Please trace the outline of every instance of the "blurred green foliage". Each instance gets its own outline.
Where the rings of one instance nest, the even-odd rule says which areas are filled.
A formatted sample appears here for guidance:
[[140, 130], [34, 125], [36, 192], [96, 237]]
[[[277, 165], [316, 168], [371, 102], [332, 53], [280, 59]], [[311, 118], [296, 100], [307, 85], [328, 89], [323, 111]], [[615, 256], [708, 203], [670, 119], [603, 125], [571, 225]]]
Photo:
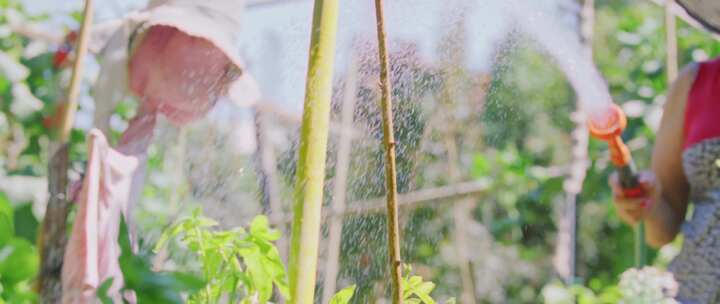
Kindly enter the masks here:
[[[158, 272], [152, 271], [152, 261], [153, 257], [150, 252], [143, 251], [137, 254], [133, 253], [132, 247], [129, 237], [129, 231], [124, 217], [121, 222], [118, 239], [121, 249], [119, 261], [124, 281], [123, 292], [134, 292], [138, 303], [183, 304], [186, 294], [196, 292], [205, 285], [205, 281], [190, 273], [162, 271]], [[98, 299], [105, 304], [113, 303], [111, 298], [106, 294], [113, 280], [109, 279], [100, 286], [97, 292]]]
[[0, 301], [5, 300], [11, 303], [33, 303], [38, 299], [31, 289], [31, 283], [39, 268], [39, 258], [37, 250], [31, 242], [15, 234], [14, 215], [13, 209], [9, 200], [0, 192]]

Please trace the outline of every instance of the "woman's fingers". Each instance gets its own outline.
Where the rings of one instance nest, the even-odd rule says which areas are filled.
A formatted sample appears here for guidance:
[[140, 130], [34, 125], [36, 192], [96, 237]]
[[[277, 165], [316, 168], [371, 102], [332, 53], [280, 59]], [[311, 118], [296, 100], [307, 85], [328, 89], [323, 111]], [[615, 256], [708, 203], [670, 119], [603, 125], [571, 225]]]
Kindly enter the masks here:
[[619, 177], [617, 173], [611, 174], [608, 181], [613, 193], [613, 197], [614, 205], [621, 219], [630, 224], [635, 224], [644, 219], [644, 218], [648, 213], [653, 199], [653, 195], [656, 191], [657, 184], [655, 176], [652, 172], [648, 171], [639, 172], [638, 180], [644, 191], [643, 195], [640, 197], [627, 197], [625, 191], [621, 186], [619, 181]]
[[639, 200], [616, 200], [614, 204], [620, 218], [626, 222], [630, 224], [635, 224], [641, 220], [645, 215], [647, 211], [646, 208], [644, 208]]
[[650, 200], [646, 198], [640, 199], [625, 199], [616, 197], [614, 201], [614, 205], [621, 219], [628, 223], [632, 225], [636, 224], [645, 218], [649, 212]]

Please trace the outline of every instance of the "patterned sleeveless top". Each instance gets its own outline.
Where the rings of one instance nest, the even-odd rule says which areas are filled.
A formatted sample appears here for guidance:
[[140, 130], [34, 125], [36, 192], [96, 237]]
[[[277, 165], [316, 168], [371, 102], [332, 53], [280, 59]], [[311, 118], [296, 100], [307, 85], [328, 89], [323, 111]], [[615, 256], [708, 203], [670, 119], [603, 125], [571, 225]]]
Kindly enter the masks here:
[[720, 165], [718, 159], [720, 159], [720, 58], [700, 64], [693, 84], [688, 97], [685, 114], [683, 163], [684, 171], [690, 186], [690, 202], [694, 204], [692, 218], [684, 223], [682, 229], [684, 240], [682, 250], [672, 263], [670, 267], [680, 285], [678, 299], [682, 303], [720, 303]]

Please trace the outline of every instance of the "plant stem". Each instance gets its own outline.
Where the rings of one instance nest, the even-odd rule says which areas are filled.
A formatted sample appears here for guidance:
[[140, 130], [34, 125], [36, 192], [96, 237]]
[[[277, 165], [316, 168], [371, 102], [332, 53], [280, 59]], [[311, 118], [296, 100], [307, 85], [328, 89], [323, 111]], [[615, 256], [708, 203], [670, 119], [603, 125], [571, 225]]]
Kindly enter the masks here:
[[392, 280], [393, 285], [392, 298], [394, 304], [399, 304], [403, 302], [401, 280], [402, 282], [402, 266], [400, 250], [400, 236], [398, 219], [395, 145], [391, 94], [391, 85], [389, 77], [389, 63], [387, 45], [387, 39], [384, 24], [383, 0], [375, 0], [376, 15], [377, 23], [378, 47], [380, 66], [380, 75], [381, 103], [383, 126], [383, 136], [386, 153], [385, 174], [386, 183], [388, 236], [388, 247]]
[[290, 303], [310, 304], [314, 302], [314, 294], [319, 241], [327, 146], [335, 45], [339, 0], [315, 0], [305, 98], [295, 187], [291, 236], [291, 244], [289, 260], [289, 275]]
[[42, 303], [60, 303], [62, 296], [61, 289], [61, 272], [67, 237], [67, 217], [70, 207], [67, 195], [67, 175], [70, 133], [76, 109], [82, 75], [82, 65], [87, 51], [89, 36], [93, 13], [93, 0], [86, 0], [85, 4], [77, 49], [66, 99], [67, 105], [62, 117], [58, 148], [51, 151], [48, 168], [49, 199], [41, 234], [38, 240], [41, 258], [40, 271], [38, 285]]

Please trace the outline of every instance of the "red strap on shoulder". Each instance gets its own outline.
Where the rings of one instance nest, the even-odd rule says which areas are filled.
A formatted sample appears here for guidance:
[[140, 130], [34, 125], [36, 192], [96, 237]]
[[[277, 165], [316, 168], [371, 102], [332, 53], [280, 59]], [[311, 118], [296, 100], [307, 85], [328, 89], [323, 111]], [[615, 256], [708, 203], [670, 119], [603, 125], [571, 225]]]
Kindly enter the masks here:
[[720, 137], [720, 103], [720, 57], [713, 60], [699, 64], [698, 70], [687, 100], [685, 112], [684, 131], [684, 149], [693, 145], [709, 138]]

